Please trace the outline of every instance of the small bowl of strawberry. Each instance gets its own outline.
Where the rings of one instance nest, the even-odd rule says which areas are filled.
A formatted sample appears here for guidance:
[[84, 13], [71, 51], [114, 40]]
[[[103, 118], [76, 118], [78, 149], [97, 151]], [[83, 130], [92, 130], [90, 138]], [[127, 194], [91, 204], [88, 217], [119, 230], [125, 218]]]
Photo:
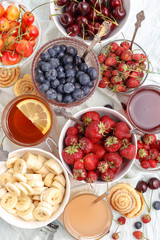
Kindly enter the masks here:
[[130, 48], [131, 44], [131, 40], [116, 40], [105, 45], [100, 52], [98, 56], [99, 61], [101, 66], [101, 72], [102, 78], [99, 84], [99, 88], [106, 88], [114, 92], [125, 94], [129, 94], [142, 85], [146, 79], [148, 75], [149, 69], [149, 61], [147, 56], [145, 52], [138, 44], [134, 42], [132, 46], [132, 51]]
[[141, 170], [152, 171], [160, 169], [160, 140], [158, 139], [158, 135], [153, 134], [149, 134], [145, 133], [137, 142], [137, 149], [136, 162], [135, 162], [137, 167], [141, 169]]
[[81, 111], [74, 115], [74, 117], [82, 121], [82, 126], [70, 120], [65, 124], [61, 132], [59, 140], [59, 154], [60, 158], [70, 175], [77, 180], [89, 183], [105, 184], [107, 182], [113, 182], [117, 181], [125, 175], [133, 165], [137, 150], [137, 142], [135, 134], [130, 134], [130, 130], [134, 128], [124, 116], [114, 110], [103, 107], [92, 107]]

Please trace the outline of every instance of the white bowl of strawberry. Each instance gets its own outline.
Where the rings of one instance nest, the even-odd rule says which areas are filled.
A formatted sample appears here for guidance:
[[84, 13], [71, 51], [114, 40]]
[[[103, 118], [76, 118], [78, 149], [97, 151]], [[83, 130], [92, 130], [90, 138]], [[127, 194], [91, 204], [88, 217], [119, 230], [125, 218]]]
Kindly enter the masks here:
[[98, 56], [99, 61], [101, 66], [102, 79], [99, 83], [99, 88], [106, 88], [114, 92], [125, 94], [129, 94], [142, 85], [146, 79], [148, 75], [149, 69], [149, 61], [147, 56], [145, 52], [138, 44], [134, 42], [130, 50], [131, 42], [132, 41], [128, 40], [121, 39], [109, 43], [104, 46], [100, 52]]
[[74, 179], [85, 182], [103, 184], [106, 182], [113, 182], [117, 181], [125, 175], [130, 169], [134, 163], [137, 150], [137, 144], [136, 135], [130, 133], [132, 126], [126, 118], [115, 110], [104, 108], [106, 107], [92, 107], [81, 111], [73, 116], [81, 121], [85, 124], [80, 125], [70, 120], [65, 124], [61, 132], [59, 140], [59, 154], [60, 158], [70, 175], [72, 175]]
[[160, 169], [160, 140], [158, 139], [158, 135], [145, 133], [137, 142], [137, 149], [136, 162], [136, 166], [142, 170], [149, 171], [157, 170]]

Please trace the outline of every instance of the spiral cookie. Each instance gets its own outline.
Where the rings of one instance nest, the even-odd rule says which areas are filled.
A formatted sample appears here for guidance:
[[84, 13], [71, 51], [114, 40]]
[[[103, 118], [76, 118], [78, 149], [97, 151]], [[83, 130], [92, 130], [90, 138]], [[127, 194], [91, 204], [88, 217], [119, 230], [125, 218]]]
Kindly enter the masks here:
[[32, 79], [30, 74], [26, 74], [14, 84], [14, 92], [16, 96], [18, 96], [26, 94], [31, 94], [38, 95], [38, 94], [35, 89], [33, 84]]
[[117, 184], [110, 190], [110, 194], [108, 196], [108, 201], [112, 208], [128, 218], [131, 218], [139, 216], [143, 211], [144, 209], [144, 200], [141, 194], [139, 193], [133, 188], [130, 185], [126, 184]]
[[5, 88], [5, 87], [9, 87], [15, 83], [18, 79], [20, 74], [20, 70], [17, 66], [17, 68], [11, 69], [0, 68], [0, 87]]

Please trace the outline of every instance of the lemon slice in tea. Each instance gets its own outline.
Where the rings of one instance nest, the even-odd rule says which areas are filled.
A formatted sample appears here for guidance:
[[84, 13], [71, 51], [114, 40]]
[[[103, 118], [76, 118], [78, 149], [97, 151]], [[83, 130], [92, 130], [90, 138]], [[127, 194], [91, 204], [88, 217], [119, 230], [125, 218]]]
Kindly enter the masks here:
[[39, 101], [34, 99], [26, 99], [20, 102], [16, 105], [19, 110], [42, 132], [43, 135], [48, 131], [51, 126], [51, 116], [49, 111], [45, 105]]

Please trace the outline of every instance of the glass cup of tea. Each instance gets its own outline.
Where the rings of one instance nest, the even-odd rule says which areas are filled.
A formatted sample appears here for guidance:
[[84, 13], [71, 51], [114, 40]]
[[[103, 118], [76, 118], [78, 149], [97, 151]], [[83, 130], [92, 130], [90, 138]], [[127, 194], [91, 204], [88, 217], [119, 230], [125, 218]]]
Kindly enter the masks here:
[[127, 104], [127, 114], [131, 123], [135, 126], [135, 128], [141, 132], [146, 133], [152, 133], [157, 134], [155, 133], [160, 133], [160, 87], [156, 85], [147, 85], [142, 87], [141, 87], [132, 94], [129, 98]]
[[8, 103], [3, 111], [1, 120], [2, 128], [6, 136], [14, 143], [18, 145], [27, 147], [28, 146], [33, 146], [39, 144], [45, 140], [49, 135], [51, 130], [53, 118], [52, 116], [52, 112], [47, 102], [41, 98], [37, 96], [33, 95], [24, 95], [15, 98]]
[[81, 192], [80, 194], [76, 194], [69, 202], [66, 206], [63, 215], [63, 222], [66, 229], [70, 235], [76, 239], [83, 240], [95, 240], [100, 239], [109, 232], [112, 222], [112, 218], [113, 218], [111, 210], [107, 203], [104, 199], [101, 200], [96, 203], [94, 201], [99, 197], [92, 192]]

